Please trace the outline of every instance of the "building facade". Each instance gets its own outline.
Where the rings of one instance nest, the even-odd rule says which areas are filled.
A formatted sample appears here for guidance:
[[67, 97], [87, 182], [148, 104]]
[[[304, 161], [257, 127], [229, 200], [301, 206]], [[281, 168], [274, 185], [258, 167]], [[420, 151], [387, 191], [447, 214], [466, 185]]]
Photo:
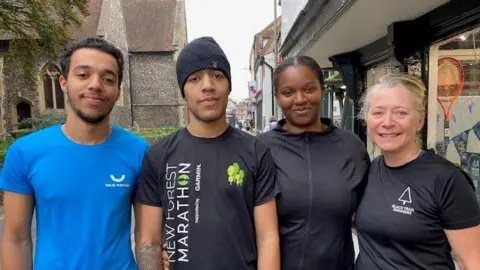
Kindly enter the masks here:
[[[83, 21], [82, 26], [72, 32], [72, 39], [96, 36], [101, 37], [117, 46], [124, 54], [125, 66], [121, 88], [121, 96], [112, 113], [110, 121], [124, 127], [149, 128], [184, 125], [187, 118], [186, 107], [178, 89], [175, 72], [176, 57], [187, 41], [185, 10], [184, 0], [146, 1], [114, 0], [91, 0], [88, 5], [89, 14]], [[58, 62], [47, 62], [41, 56], [36, 63], [37, 87], [29, 87], [24, 84], [21, 71], [7, 55], [9, 39], [0, 37], [0, 132], [4, 134], [16, 130], [20, 121], [27, 118], [49, 112], [64, 113], [68, 100], [60, 88], [59, 81], [61, 74]]]
[[248, 112], [248, 100], [242, 100], [236, 104], [236, 116], [238, 121], [241, 122], [243, 127], [249, 126], [248, 121], [249, 123]]
[[[275, 46], [279, 46], [277, 40], [280, 35], [281, 19], [281, 15], [277, 20], [269, 25], [260, 32], [255, 35], [254, 38], [250, 56], [250, 71], [253, 75], [253, 79], [255, 91], [254, 106], [255, 110], [254, 123], [256, 131], [262, 131], [271, 116], [279, 118], [281, 113], [276, 104], [274, 96], [273, 77], [275, 68], [278, 63], [278, 59], [275, 58]], [[278, 36], [274, 36], [276, 32]]]
[[237, 121], [236, 116], [236, 103], [233, 99], [229, 98], [227, 105], [226, 112], [226, 121], [229, 125], [234, 126], [235, 126]]

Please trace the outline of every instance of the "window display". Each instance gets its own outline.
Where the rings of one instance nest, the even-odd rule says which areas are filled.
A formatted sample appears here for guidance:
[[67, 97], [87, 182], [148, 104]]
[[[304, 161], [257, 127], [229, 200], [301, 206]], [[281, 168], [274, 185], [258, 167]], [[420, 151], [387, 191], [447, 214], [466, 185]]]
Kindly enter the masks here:
[[477, 195], [480, 202], [480, 191], [478, 187], [480, 180], [480, 64], [480, 27], [434, 45], [430, 49], [429, 78], [428, 146], [435, 149], [438, 154], [445, 157], [460, 167], [472, 177], [477, 188]]

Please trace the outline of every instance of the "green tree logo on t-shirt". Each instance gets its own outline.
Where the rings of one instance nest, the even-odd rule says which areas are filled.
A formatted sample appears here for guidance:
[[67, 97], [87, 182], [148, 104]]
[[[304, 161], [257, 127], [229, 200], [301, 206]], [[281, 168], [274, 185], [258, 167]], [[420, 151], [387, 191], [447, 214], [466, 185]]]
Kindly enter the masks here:
[[228, 167], [227, 171], [228, 177], [228, 181], [230, 184], [231, 186], [234, 182], [237, 186], [241, 186], [243, 184], [244, 172], [240, 167], [238, 163], [234, 163]]
[[189, 176], [186, 174], [180, 174], [178, 178], [178, 184], [181, 186], [187, 186], [189, 182]]

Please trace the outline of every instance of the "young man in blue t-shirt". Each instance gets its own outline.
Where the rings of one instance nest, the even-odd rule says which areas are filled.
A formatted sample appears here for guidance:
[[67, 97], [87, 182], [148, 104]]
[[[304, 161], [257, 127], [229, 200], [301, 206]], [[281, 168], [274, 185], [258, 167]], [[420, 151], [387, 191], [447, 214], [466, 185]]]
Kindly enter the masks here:
[[[132, 196], [143, 157], [148, 145], [146, 141], [120, 128], [109, 125], [109, 115], [121, 93], [120, 89], [124, 65], [121, 51], [101, 38], [88, 38], [71, 43], [62, 53], [60, 63], [63, 75], [60, 79], [61, 88], [68, 98], [67, 116], [65, 123], [54, 125], [19, 139], [8, 149], [0, 180], [0, 189], [4, 191], [4, 233], [1, 244], [1, 263], [3, 269], [24, 269], [57, 270], [83, 269], [87, 270], [126, 269], [137, 269], [131, 246], [131, 214]], [[36, 212], [37, 234], [35, 257], [32, 263], [31, 223], [34, 207]]]

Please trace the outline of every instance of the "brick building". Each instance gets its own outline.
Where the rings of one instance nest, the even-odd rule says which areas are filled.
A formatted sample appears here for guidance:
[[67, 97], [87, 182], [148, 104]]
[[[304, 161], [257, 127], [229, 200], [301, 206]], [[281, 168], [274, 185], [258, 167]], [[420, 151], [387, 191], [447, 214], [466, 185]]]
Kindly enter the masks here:
[[248, 106], [247, 101], [241, 101], [236, 104], [236, 116], [238, 121], [242, 122], [243, 125], [246, 125], [246, 123], [249, 119], [248, 118], [247, 108]]

